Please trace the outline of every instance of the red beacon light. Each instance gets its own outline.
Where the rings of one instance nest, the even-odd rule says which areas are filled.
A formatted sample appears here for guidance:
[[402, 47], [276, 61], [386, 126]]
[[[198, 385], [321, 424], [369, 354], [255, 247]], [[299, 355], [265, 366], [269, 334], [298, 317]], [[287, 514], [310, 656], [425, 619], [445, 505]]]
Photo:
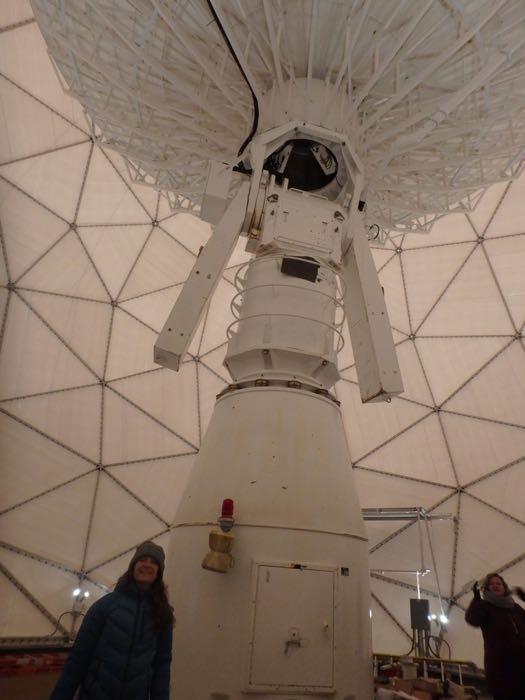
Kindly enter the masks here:
[[224, 532], [228, 532], [233, 527], [234, 521], [233, 512], [234, 514], [234, 500], [227, 498], [223, 500], [221, 510], [221, 514], [218, 520], [218, 523], [220, 527]]

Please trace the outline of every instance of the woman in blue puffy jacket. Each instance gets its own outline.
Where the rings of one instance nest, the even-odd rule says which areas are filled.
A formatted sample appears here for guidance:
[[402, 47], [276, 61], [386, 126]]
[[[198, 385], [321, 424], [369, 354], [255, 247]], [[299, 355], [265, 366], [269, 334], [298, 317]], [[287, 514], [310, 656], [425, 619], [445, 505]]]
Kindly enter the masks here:
[[120, 577], [113, 592], [103, 597], [93, 604], [85, 616], [61, 676], [49, 700], [117, 700], [169, 700], [169, 690], [172, 638], [174, 618], [163, 579], [165, 556], [162, 547], [148, 541], [138, 547], [126, 572]]

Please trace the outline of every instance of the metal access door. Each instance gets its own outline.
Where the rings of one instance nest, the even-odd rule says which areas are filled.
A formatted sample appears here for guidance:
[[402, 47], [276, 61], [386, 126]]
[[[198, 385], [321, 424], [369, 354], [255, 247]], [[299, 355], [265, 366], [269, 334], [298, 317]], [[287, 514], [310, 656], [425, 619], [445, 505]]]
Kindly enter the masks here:
[[334, 607], [335, 571], [305, 566], [300, 567], [257, 564], [249, 680], [249, 686], [261, 688], [305, 689], [329, 690], [334, 686]]

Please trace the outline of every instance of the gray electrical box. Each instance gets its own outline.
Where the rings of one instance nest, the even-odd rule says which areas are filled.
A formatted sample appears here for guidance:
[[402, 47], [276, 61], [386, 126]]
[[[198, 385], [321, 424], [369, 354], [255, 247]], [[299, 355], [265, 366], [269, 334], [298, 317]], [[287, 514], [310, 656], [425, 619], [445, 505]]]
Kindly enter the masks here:
[[411, 628], [418, 630], [430, 630], [430, 622], [429, 618], [430, 612], [428, 599], [410, 599], [410, 606]]

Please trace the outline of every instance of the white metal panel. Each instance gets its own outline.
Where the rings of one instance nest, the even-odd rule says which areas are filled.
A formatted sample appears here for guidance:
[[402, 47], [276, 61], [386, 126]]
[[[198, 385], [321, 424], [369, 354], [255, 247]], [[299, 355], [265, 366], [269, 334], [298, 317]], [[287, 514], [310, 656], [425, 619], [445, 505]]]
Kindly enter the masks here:
[[211, 237], [199, 255], [182, 291], [160, 334], [155, 346], [155, 362], [177, 370], [190, 344], [202, 316], [217, 285], [238, 238], [244, 218], [249, 189], [248, 183], [244, 183], [229, 205]]
[[364, 230], [363, 217], [356, 209], [358, 203], [353, 203], [348, 226], [351, 237], [350, 246], [343, 259], [343, 279], [346, 286], [344, 302], [362, 398], [363, 402], [379, 400], [403, 392], [403, 385], [382, 289], [379, 283], [374, 264]]
[[293, 687], [312, 690], [320, 687], [329, 688], [333, 686], [334, 638], [335, 572], [313, 568], [296, 569], [288, 567], [257, 564], [257, 584], [254, 604], [253, 633], [251, 643], [250, 686], [270, 686], [282, 689]]

